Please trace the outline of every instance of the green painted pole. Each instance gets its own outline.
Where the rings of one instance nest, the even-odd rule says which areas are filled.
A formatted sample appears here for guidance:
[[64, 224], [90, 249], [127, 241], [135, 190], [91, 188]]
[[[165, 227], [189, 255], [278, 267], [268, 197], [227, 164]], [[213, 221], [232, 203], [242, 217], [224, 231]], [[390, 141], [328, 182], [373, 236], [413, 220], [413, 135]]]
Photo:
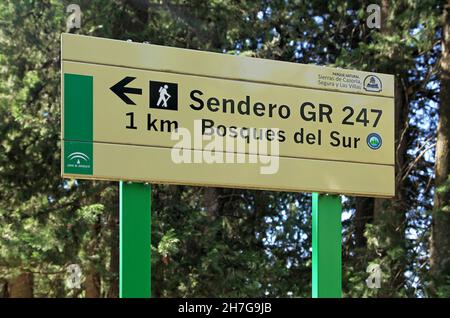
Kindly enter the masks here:
[[151, 297], [151, 186], [139, 183], [129, 183], [120, 181], [120, 275], [119, 279], [120, 291], [120, 298], [147, 298]]
[[312, 298], [342, 298], [342, 261], [341, 257], [342, 241], [342, 231], [341, 216], [342, 208], [340, 196], [334, 195], [320, 195], [317, 193], [313, 193], [312, 202], [313, 200], [312, 219]]

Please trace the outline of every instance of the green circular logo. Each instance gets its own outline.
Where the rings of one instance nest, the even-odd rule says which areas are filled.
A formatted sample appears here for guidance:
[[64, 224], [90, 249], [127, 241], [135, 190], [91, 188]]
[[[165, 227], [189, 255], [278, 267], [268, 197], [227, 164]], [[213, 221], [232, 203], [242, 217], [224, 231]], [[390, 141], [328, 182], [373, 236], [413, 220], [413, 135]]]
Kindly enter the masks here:
[[382, 144], [382, 140], [381, 136], [375, 133], [372, 133], [367, 136], [367, 144], [371, 149], [376, 150], [380, 148]]

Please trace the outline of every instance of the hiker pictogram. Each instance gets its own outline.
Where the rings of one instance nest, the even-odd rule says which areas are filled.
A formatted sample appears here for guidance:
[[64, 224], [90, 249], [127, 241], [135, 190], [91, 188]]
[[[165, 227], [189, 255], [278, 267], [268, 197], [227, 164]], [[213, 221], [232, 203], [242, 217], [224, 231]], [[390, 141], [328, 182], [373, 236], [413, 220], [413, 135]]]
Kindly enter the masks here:
[[165, 85], [159, 88], [159, 98], [157, 104], [157, 106], [161, 106], [161, 102], [163, 103], [162, 106], [163, 107], [167, 107], [167, 103], [168, 99], [172, 96], [167, 92], [168, 86], [169, 85]]

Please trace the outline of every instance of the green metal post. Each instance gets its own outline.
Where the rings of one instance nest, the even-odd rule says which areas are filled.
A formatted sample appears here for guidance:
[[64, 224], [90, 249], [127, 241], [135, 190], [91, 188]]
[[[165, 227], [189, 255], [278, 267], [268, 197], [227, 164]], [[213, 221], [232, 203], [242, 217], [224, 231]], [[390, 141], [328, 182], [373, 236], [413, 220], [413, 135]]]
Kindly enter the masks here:
[[120, 274], [119, 281], [121, 298], [147, 298], [151, 297], [151, 186], [139, 183], [128, 183], [120, 181]]
[[341, 257], [342, 241], [342, 233], [341, 216], [342, 208], [340, 196], [334, 195], [320, 195], [317, 193], [313, 193], [312, 202], [313, 200], [312, 219], [312, 298], [342, 298], [342, 261]]

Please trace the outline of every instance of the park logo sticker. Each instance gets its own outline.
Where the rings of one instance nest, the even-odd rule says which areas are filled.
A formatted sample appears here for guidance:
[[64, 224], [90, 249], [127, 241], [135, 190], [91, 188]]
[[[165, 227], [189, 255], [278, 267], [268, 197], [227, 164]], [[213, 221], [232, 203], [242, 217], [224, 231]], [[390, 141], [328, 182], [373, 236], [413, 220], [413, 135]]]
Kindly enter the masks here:
[[382, 83], [380, 79], [377, 76], [373, 75], [368, 75], [364, 80], [363, 86], [366, 91], [373, 92], [381, 92], [382, 88]]
[[178, 111], [178, 84], [174, 83], [162, 82], [154, 81], [150, 81], [149, 83], [150, 89], [149, 108], [159, 109], [170, 110]]
[[380, 135], [376, 133], [372, 133], [368, 135], [366, 140], [367, 144], [370, 149], [376, 150], [380, 148], [382, 144], [382, 139]]

